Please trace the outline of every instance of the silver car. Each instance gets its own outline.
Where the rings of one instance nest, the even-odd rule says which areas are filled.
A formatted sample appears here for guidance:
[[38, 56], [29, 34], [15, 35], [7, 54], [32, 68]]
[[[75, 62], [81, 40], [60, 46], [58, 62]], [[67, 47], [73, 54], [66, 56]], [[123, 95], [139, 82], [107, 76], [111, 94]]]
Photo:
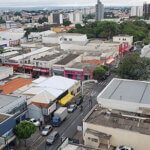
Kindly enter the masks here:
[[52, 130], [53, 129], [51, 125], [46, 125], [42, 131], [42, 133], [41, 134], [45, 136], [49, 134]]
[[47, 137], [46, 144], [50, 144], [50, 145], [54, 143], [56, 139], [57, 140], [59, 136], [59, 133], [56, 131], [53, 132], [53, 134], [52, 132], [48, 138]]

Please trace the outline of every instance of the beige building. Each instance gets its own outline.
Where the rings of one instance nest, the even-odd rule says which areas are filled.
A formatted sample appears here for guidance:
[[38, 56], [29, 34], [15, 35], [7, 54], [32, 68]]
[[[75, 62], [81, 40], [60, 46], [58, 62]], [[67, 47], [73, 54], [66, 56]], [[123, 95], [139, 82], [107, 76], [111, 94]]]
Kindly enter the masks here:
[[128, 42], [128, 43], [131, 47], [133, 43], [133, 36], [125, 35], [117, 35], [119, 36], [114, 36], [113, 38], [113, 42], [118, 42], [123, 43], [124, 42]]
[[118, 146], [123, 145], [131, 147], [135, 150], [149, 150], [150, 148], [150, 119], [150, 110], [147, 110], [147, 114], [143, 114], [124, 111], [122, 111], [115, 109], [102, 108], [100, 105], [96, 105], [88, 114], [84, 119], [83, 122], [83, 130], [84, 144], [91, 147], [95, 148], [99, 148], [102, 146], [106, 148], [104, 149], [109, 149], [113, 147], [117, 147]]

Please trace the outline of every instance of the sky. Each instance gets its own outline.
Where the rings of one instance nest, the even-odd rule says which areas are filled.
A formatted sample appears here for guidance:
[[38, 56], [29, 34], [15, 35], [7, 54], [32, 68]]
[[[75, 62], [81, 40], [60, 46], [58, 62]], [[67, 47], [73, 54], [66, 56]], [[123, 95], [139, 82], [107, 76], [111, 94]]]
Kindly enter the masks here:
[[[41, 7], [46, 6], [94, 6], [96, 4], [97, 0], [0, 0], [0, 7], [38, 7], [43, 6]], [[150, 3], [150, 0], [101, 0], [102, 3], [106, 6], [142, 6], [145, 1], [148, 1], [146, 2]]]

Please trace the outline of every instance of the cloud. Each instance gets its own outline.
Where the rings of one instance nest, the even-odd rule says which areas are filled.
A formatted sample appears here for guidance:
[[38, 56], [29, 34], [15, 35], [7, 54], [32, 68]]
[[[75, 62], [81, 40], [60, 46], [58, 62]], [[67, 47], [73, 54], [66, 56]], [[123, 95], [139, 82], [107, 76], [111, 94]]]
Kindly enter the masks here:
[[[5, 0], [0, 0], [0, 7], [6, 7], [4, 6], [15, 7], [19, 7], [32, 6], [36, 6], [34, 7], [39, 6], [37, 7], [42, 6], [93, 6], [95, 5], [97, 0], [67, 0], [69, 1], [65, 0], [7, 0], [3, 1]], [[143, 2], [146, 0], [101, 0], [104, 5], [107, 6], [130, 6], [143, 5]], [[147, 0], [147, 2], [150, 2], [150, 0]]]

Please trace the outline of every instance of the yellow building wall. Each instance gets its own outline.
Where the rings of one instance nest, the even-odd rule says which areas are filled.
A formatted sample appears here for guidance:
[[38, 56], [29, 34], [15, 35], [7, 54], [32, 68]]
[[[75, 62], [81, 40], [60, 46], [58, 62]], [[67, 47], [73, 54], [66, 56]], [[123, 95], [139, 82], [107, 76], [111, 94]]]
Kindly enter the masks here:
[[[150, 150], [150, 135], [141, 134], [137, 132], [132, 131], [134, 132], [129, 131], [116, 128], [104, 127], [105, 126], [96, 125], [88, 123], [86, 123], [88, 129], [92, 129], [100, 132], [102, 132], [113, 136], [111, 137], [110, 141], [110, 144], [114, 146], [118, 146], [123, 145], [132, 147], [135, 150]], [[85, 138], [86, 140], [86, 137]]]
[[57, 32], [62, 32], [64, 30], [61, 28], [51, 28], [52, 31]]

